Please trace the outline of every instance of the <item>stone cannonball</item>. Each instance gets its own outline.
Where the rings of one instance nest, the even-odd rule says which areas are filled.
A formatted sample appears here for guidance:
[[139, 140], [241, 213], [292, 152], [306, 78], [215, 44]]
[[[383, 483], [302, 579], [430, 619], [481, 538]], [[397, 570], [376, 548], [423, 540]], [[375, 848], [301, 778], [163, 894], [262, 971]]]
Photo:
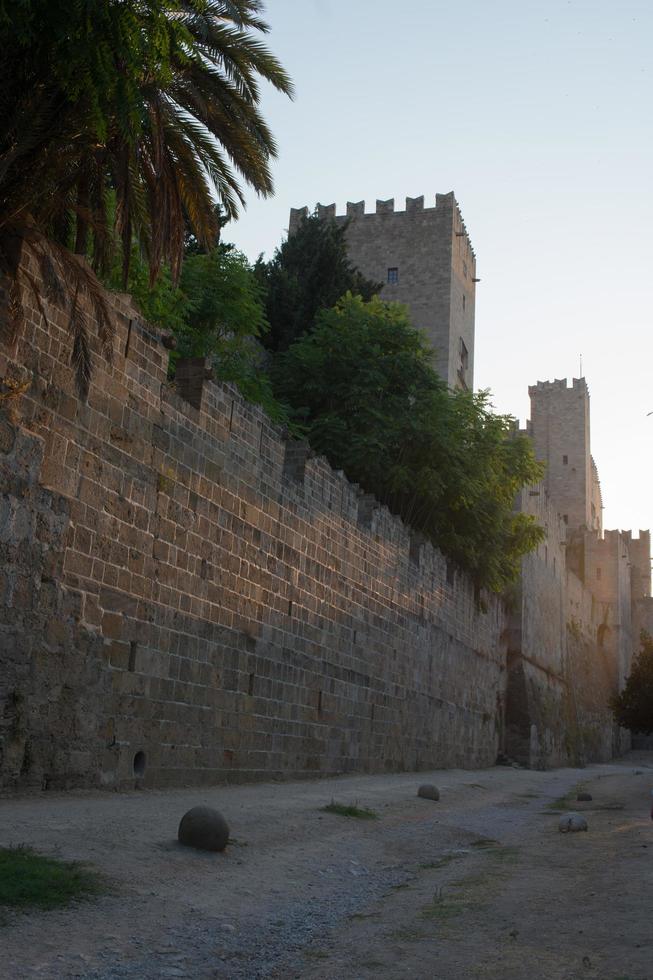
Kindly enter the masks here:
[[213, 808], [206, 806], [196, 806], [185, 813], [180, 822], [178, 832], [179, 843], [196, 848], [211, 851], [221, 851], [225, 849], [229, 836], [229, 827], [223, 815]]
[[576, 813], [570, 813], [560, 817], [559, 824], [559, 830], [561, 833], [587, 831], [588, 829], [588, 824], [584, 817]]
[[580, 792], [577, 796], [577, 801], [581, 802], [585, 802], [592, 801], [592, 795], [587, 792]]
[[438, 801], [440, 797], [439, 791], [437, 787], [431, 784], [424, 784], [419, 787], [417, 793], [418, 797], [435, 801]]

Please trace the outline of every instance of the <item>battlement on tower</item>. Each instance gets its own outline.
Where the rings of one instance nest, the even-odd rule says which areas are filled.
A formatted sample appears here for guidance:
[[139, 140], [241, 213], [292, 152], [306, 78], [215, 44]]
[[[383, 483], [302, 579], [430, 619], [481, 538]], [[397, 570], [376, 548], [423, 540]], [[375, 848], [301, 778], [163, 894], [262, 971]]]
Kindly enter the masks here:
[[[316, 207], [317, 214], [320, 219], [342, 221], [349, 219], [356, 220], [381, 216], [393, 215], [398, 218], [405, 217], [425, 216], [428, 221], [430, 215], [437, 216], [444, 210], [454, 210], [455, 224], [455, 235], [465, 239], [472, 256], [475, 258], [475, 253], [458, 204], [452, 191], [444, 194], [436, 194], [435, 206], [425, 206], [425, 196], [405, 197], [405, 210], [395, 209], [395, 198], [384, 200], [376, 199], [374, 210], [366, 211], [366, 201], [347, 202], [344, 213], [338, 213], [336, 203], [325, 205], [318, 203]], [[301, 223], [310, 215], [309, 207], [290, 208], [289, 234], [293, 234]]]
[[528, 387], [529, 396], [540, 393], [558, 393], [561, 391], [569, 391], [576, 390], [589, 395], [589, 390], [585, 377], [579, 378], [572, 378], [572, 384], [569, 386], [567, 378], [550, 381], [537, 381], [537, 383]]

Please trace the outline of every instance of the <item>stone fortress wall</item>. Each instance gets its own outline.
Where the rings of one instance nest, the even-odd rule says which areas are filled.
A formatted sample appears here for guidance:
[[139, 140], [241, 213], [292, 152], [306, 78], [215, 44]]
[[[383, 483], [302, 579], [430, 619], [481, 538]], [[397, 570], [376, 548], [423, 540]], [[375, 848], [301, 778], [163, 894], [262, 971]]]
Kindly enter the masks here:
[[585, 379], [573, 379], [570, 387], [564, 379], [531, 386], [531, 419], [525, 431], [533, 440], [536, 455], [547, 465], [541, 486], [522, 491], [517, 507], [534, 516], [546, 530], [546, 540], [523, 560], [521, 586], [510, 612], [509, 626], [506, 749], [518, 761], [533, 766], [608, 759], [628, 748], [629, 735], [614, 726], [608, 701], [624, 685], [640, 637], [635, 619], [650, 595], [650, 533], [642, 530], [637, 539], [629, 532], [602, 530], [598, 473], [590, 452], [590, 412], [589, 393]]
[[627, 675], [639, 627], [652, 621], [648, 533], [601, 532], [598, 477], [589, 454], [589, 395], [584, 381], [539, 383], [531, 391], [533, 410], [528, 430], [542, 459], [560, 461], [541, 485], [524, 490], [518, 505], [546, 527], [546, 541], [523, 561], [521, 581], [504, 602], [489, 596], [481, 607], [469, 581], [377, 502], [283, 433], [232, 388], [212, 382], [203, 361], [181, 362], [174, 389], [167, 381], [168, 351], [125, 297], [112, 296], [116, 331], [111, 364], [94, 345], [95, 372], [87, 405], [74, 396], [68, 314], [49, 303], [44, 288], [41, 300], [50, 324], [29, 294], [25, 322], [11, 346], [0, 330], [0, 394], [13, 385], [20, 397], [0, 412], [0, 787], [159, 786], [340, 773], [492, 765], [500, 749], [527, 766], [544, 766], [607, 759], [629, 744], [613, 724], [607, 701]]
[[345, 772], [492, 765], [501, 741], [498, 707], [505, 681], [505, 618], [501, 601], [489, 596], [482, 612], [469, 582], [376, 502], [280, 431], [232, 389], [207, 380], [203, 361], [181, 365], [176, 390], [166, 381], [168, 352], [124, 296], [114, 298], [116, 332], [111, 365], [93, 344], [95, 372], [87, 405], [75, 398], [67, 316], [44, 298], [50, 326], [27, 294], [27, 316], [14, 345], [0, 344], [0, 391], [14, 381], [24, 388], [12, 419], [3, 412], [0, 427], [0, 781], [2, 787], [161, 786]]
[[[319, 217], [348, 223], [346, 235], [350, 259], [371, 281], [383, 283], [382, 298], [387, 301], [398, 301], [408, 306], [413, 324], [425, 332], [436, 353], [436, 369], [452, 388], [461, 387], [473, 389], [474, 367], [474, 333], [476, 278], [476, 257], [455, 196], [452, 192], [436, 195], [436, 207], [424, 207], [424, 197], [407, 198], [405, 211], [395, 211], [394, 200], [377, 201], [375, 212], [365, 213], [365, 201], [346, 204], [346, 215], [336, 215], [336, 204], [317, 207]], [[290, 209], [289, 234], [293, 234], [308, 214], [308, 207]], [[397, 282], [393, 281], [391, 270], [396, 270]]]

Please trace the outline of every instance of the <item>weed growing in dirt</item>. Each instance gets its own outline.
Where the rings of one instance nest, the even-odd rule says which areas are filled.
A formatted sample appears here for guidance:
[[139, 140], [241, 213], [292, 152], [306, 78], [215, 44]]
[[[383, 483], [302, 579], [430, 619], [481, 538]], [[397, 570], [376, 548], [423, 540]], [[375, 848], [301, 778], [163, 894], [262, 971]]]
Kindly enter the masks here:
[[516, 860], [518, 853], [518, 848], [514, 846], [506, 846], [493, 839], [482, 837], [471, 842], [469, 846], [486, 852], [499, 861], [508, 862]]
[[73, 901], [90, 897], [103, 891], [100, 875], [77, 862], [66, 862], [38, 854], [29, 847], [20, 846], [13, 848], [0, 848], [0, 907], [22, 910], [30, 908], [50, 909], [66, 905]]
[[471, 874], [460, 880], [452, 882], [450, 886], [452, 888], [464, 890], [467, 889], [479, 889], [484, 886], [491, 883], [495, 880], [495, 876], [491, 873], [487, 871], [475, 874]]
[[397, 930], [390, 934], [390, 938], [395, 941], [404, 942], [412, 942], [431, 938], [421, 930], [412, 928], [405, 927]]
[[498, 847], [488, 849], [490, 855], [498, 861], [504, 863], [510, 863], [518, 861], [519, 852], [519, 848], [515, 846], [496, 846]]
[[434, 893], [432, 902], [423, 907], [422, 912], [422, 917], [428, 919], [447, 920], [459, 915], [466, 911], [471, 907], [471, 903], [462, 896], [445, 897], [441, 889], [439, 889]]
[[332, 800], [331, 803], [321, 808], [326, 812], [333, 813], [342, 816], [368, 820], [374, 820], [380, 817], [374, 810], [366, 808], [362, 808], [356, 805], [345, 805]]
[[445, 868], [451, 863], [461, 861], [469, 852], [465, 850], [459, 850], [445, 853], [439, 858], [426, 862], [422, 863], [418, 866], [420, 870], [437, 870]]
[[453, 861], [459, 859], [461, 855], [452, 854], [448, 854], [441, 857], [440, 859], [428, 862], [421, 863], [418, 867], [422, 870], [434, 870], [443, 868]]
[[307, 958], [319, 960], [328, 959], [330, 954], [326, 951], [318, 948], [309, 948], [304, 951], [304, 956]]
[[583, 783], [579, 783], [565, 795], [554, 800], [546, 804], [547, 810], [557, 811], [574, 809], [577, 802], [577, 797], [579, 793], [586, 791], [586, 787]]

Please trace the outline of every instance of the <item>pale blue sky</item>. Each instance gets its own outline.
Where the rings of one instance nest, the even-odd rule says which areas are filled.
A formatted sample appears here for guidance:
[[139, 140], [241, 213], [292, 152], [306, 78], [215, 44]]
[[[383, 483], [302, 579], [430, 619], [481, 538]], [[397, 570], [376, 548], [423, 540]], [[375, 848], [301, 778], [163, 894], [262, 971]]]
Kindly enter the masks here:
[[592, 446], [602, 482], [606, 527], [648, 527], [653, 521], [653, 428], [652, 343], [653, 120], [652, 79], [653, 3], [649, 0], [468, 0], [464, 3], [435, 0], [270, 0], [265, 13], [272, 29], [267, 42], [294, 78], [297, 92], [294, 103], [266, 90], [263, 109], [279, 144], [279, 158], [273, 165], [276, 195], [265, 202], [250, 194], [246, 214], [224, 231], [252, 260], [261, 252], [272, 253], [287, 228], [289, 207], [336, 202], [341, 214], [347, 200], [396, 198], [396, 207], [403, 208], [405, 196], [425, 195], [431, 205], [437, 192], [455, 191], [477, 255], [476, 386], [491, 388], [497, 409], [524, 419], [528, 416], [527, 386], [538, 380], [578, 376], [580, 352], [592, 399]]

